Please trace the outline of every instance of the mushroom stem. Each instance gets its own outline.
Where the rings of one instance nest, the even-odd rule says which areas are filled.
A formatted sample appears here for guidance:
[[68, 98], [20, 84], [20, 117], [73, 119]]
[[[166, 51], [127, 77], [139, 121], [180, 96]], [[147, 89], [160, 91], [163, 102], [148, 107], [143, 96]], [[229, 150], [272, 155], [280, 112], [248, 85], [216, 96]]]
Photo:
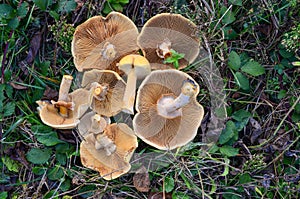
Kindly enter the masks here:
[[133, 109], [135, 98], [136, 85], [137, 77], [135, 73], [134, 68], [133, 70], [132, 68], [127, 77], [127, 83], [123, 99], [123, 104], [124, 110], [122, 111], [126, 112], [130, 114], [134, 114], [134, 109]]
[[159, 57], [165, 59], [168, 57], [169, 57], [173, 54], [170, 52], [171, 48], [171, 41], [167, 38], [165, 39], [164, 39], [163, 43], [159, 44], [157, 47], [156, 52], [158, 56]]
[[190, 98], [196, 93], [196, 87], [195, 83], [191, 80], [187, 79], [189, 80], [184, 81], [183, 85], [181, 89], [181, 93], [178, 97], [174, 99], [174, 97], [170, 95], [166, 95], [162, 97], [158, 100], [157, 106], [157, 110], [159, 114], [165, 117], [169, 118], [173, 118], [177, 117], [181, 115], [181, 110], [179, 110], [190, 102]]
[[108, 85], [102, 85], [97, 82], [93, 82], [91, 86], [94, 88], [93, 95], [97, 100], [102, 101], [106, 98], [105, 97], [107, 94], [109, 87], [108, 89]]
[[113, 153], [115, 152], [116, 148], [116, 146], [113, 141], [110, 138], [109, 139], [107, 135], [103, 134], [98, 134], [96, 137], [95, 147], [97, 150], [104, 149], [106, 151], [106, 155], [109, 156]]
[[[59, 92], [59, 96], [58, 101], [68, 102], [68, 97], [70, 88], [72, 83], [73, 77], [69, 75], [64, 75], [61, 82]], [[59, 106], [59, 111], [60, 115], [64, 117], [68, 117], [68, 108], [65, 106]]]
[[107, 123], [105, 119], [98, 114], [96, 114], [92, 117], [91, 118], [92, 122], [91, 124], [91, 128], [90, 126], [89, 132], [96, 134], [102, 133], [107, 125]]

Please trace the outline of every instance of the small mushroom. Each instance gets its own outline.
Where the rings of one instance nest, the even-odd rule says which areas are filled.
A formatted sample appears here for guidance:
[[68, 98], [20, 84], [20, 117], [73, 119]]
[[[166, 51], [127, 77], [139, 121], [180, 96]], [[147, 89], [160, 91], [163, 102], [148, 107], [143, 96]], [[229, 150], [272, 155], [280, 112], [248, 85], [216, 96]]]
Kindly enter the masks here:
[[117, 12], [112, 12], [105, 17], [97, 16], [91, 18], [76, 28], [72, 42], [72, 54], [74, 58], [74, 63], [78, 71], [95, 68], [105, 70], [113, 70], [119, 72], [116, 65], [123, 56], [136, 52], [139, 48], [136, 41], [138, 35], [138, 31], [136, 26], [129, 18], [122, 14]]
[[137, 94], [136, 109], [138, 113], [135, 116], [133, 120], [133, 128], [138, 137], [150, 145], [162, 150], [170, 150], [184, 145], [191, 141], [196, 136], [199, 125], [200, 126], [204, 113], [203, 107], [197, 102], [196, 97], [199, 92], [199, 85], [190, 76], [183, 72], [172, 69], [168, 69], [164, 70], [158, 70], [151, 72], [151, 74], [145, 78], [138, 90]]
[[59, 129], [70, 129], [76, 127], [79, 122], [79, 119], [85, 112], [89, 107], [91, 103], [91, 92], [87, 90], [83, 89], [78, 89], [69, 94], [69, 90], [72, 82], [72, 76], [64, 75], [62, 81], [60, 85], [59, 96], [58, 101], [56, 102], [52, 100], [51, 103], [44, 101], [37, 101], [38, 106], [39, 105], [38, 109], [39, 115], [43, 123], [54, 128]]
[[179, 69], [186, 67], [190, 63], [191, 63], [195, 60], [199, 53], [200, 41], [196, 34], [197, 26], [192, 22], [179, 14], [162, 13], [155, 16], [148, 20], [143, 27], [138, 37], [137, 41], [139, 46], [142, 50], [144, 55], [149, 61], [151, 64], [152, 69], [168, 69], [175, 68], [168, 64], [163, 64], [164, 60], [172, 55], [172, 50], [184, 54], [184, 58], [179, 60]]
[[146, 77], [146, 76], [150, 74], [151, 70], [150, 64], [146, 58], [140, 55], [131, 54], [126, 56], [122, 58], [118, 64], [119, 70], [123, 71], [127, 76], [127, 81], [126, 88], [123, 99], [123, 105], [124, 103], [123, 111], [128, 113], [130, 114], [134, 114], [134, 106], [136, 87], [136, 83], [137, 79], [142, 79]]
[[81, 136], [84, 137], [92, 133], [93, 134], [97, 134], [102, 133], [107, 126], [108, 125], [111, 123], [109, 118], [104, 116], [103, 117], [91, 111], [91, 112], [86, 113], [80, 120], [80, 122], [78, 125], [78, 130]]
[[82, 83], [82, 87], [89, 89], [91, 89], [93, 94], [93, 98], [91, 106], [94, 112], [98, 114], [103, 116], [110, 117], [115, 115], [121, 111], [123, 106], [122, 103], [122, 98], [123, 100], [126, 84], [122, 78], [115, 72], [110, 70], [100, 70], [94, 69], [89, 71], [88, 71], [83, 74]]
[[94, 170], [98, 171], [103, 178], [107, 180], [111, 180], [116, 178], [126, 173], [130, 170], [131, 166], [129, 162], [132, 156], [134, 151], [138, 147], [137, 139], [132, 130], [126, 124], [122, 123], [117, 124], [116, 123], [109, 125], [105, 128], [104, 132], [96, 135], [94, 134], [88, 134], [83, 141], [80, 146], [80, 155], [82, 164], [86, 167]]

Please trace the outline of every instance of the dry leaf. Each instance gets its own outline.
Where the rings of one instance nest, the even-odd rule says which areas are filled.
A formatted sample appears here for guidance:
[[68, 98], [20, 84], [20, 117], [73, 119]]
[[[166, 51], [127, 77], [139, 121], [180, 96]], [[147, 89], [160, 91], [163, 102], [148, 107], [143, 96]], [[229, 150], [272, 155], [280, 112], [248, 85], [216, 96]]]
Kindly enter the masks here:
[[143, 166], [138, 170], [137, 170], [133, 178], [133, 183], [136, 189], [141, 192], [148, 192], [150, 189], [150, 182], [149, 175], [147, 169]]

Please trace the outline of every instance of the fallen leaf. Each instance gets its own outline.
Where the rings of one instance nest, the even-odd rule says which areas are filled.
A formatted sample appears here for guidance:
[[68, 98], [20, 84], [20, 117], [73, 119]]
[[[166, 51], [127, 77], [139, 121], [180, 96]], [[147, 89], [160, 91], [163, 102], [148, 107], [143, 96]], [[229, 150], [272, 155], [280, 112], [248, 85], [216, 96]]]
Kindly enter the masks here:
[[250, 118], [249, 121], [252, 128], [253, 129], [251, 135], [250, 140], [252, 144], [253, 144], [262, 133], [262, 128], [261, 126], [254, 118]]
[[141, 192], [148, 192], [150, 189], [150, 182], [149, 175], [147, 170], [143, 165], [139, 170], [138, 169], [133, 177], [133, 183], [136, 189]]
[[148, 197], [148, 199], [164, 199], [162, 198], [167, 199], [172, 199], [172, 194], [170, 193], [165, 193], [165, 198], [163, 192], [151, 192]]
[[58, 91], [55, 90], [49, 87], [46, 87], [46, 91], [45, 89], [42, 99], [43, 100], [50, 100], [48, 101], [52, 100], [56, 101], [58, 97]]
[[27, 89], [27, 87], [19, 84], [13, 83], [15, 82], [11, 82], [9, 83], [14, 89], [19, 90], [23, 90]]

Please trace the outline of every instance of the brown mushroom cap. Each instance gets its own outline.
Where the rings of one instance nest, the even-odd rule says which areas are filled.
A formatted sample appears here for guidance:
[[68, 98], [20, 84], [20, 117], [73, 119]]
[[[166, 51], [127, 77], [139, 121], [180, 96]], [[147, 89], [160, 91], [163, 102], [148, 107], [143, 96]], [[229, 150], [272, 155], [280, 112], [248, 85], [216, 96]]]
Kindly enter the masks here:
[[[146, 77], [139, 88], [137, 95], [136, 109], [138, 113], [134, 116], [133, 123], [134, 130], [138, 137], [150, 145], [162, 150], [170, 150], [184, 145], [191, 141], [196, 136], [199, 125], [200, 126], [204, 113], [203, 107], [197, 102], [196, 97], [199, 91], [199, 86], [189, 75], [177, 70], [170, 69], [166, 70], [161, 70], [153, 71], [150, 75]], [[193, 96], [187, 104], [181, 108], [181, 115], [177, 116], [174, 118], [166, 118], [158, 114], [157, 107], [157, 102], [165, 95], [177, 97], [181, 94], [182, 82], [188, 80], [193, 80], [197, 87], [195, 96]]]
[[94, 134], [90, 134], [86, 136], [84, 141], [80, 144], [80, 153], [81, 161], [84, 166], [94, 170], [98, 171], [103, 178], [107, 180], [111, 180], [116, 178], [128, 172], [131, 167], [129, 163], [134, 151], [137, 147], [137, 139], [133, 132], [127, 125], [122, 123], [118, 124], [115, 123], [108, 126], [104, 131], [104, 135], [108, 137], [116, 145], [116, 149], [111, 155], [107, 156], [105, 149], [96, 149], [95, 146], [96, 142], [96, 138]]
[[148, 20], [143, 27], [138, 37], [137, 41], [139, 46], [142, 50], [144, 55], [149, 61], [151, 64], [152, 69], [160, 69], [175, 68], [170, 64], [163, 64], [164, 59], [159, 56], [157, 52], [160, 45], [163, 48], [169, 48], [174, 50], [179, 53], [183, 53], [185, 55], [184, 58], [179, 60], [179, 68], [181, 69], [185, 67], [190, 63], [194, 61], [199, 53], [200, 42], [196, 34], [197, 26], [189, 20], [178, 14], [163, 13], [155, 16]]
[[122, 109], [123, 104], [122, 103], [123, 98], [126, 87], [126, 83], [124, 81], [116, 72], [108, 70], [100, 70], [94, 69], [84, 73], [82, 80], [82, 87], [86, 87], [87, 89], [91, 88], [93, 83], [96, 82], [100, 85], [105, 85], [107, 88], [107, 92], [106, 94], [101, 101], [95, 98], [92, 101], [91, 107], [97, 114], [109, 117], [113, 116], [120, 112]]
[[74, 58], [74, 63], [78, 71], [82, 71], [86, 69], [96, 68], [105, 70], [103, 69], [118, 71], [116, 65], [123, 56], [136, 52], [139, 48], [137, 45], [136, 40], [138, 35], [138, 31], [136, 26], [129, 18], [122, 14], [117, 12], [112, 12], [105, 18], [101, 16], [96, 16], [89, 19], [85, 22], [77, 27], [75, 31], [72, 43], [72, 54]]

